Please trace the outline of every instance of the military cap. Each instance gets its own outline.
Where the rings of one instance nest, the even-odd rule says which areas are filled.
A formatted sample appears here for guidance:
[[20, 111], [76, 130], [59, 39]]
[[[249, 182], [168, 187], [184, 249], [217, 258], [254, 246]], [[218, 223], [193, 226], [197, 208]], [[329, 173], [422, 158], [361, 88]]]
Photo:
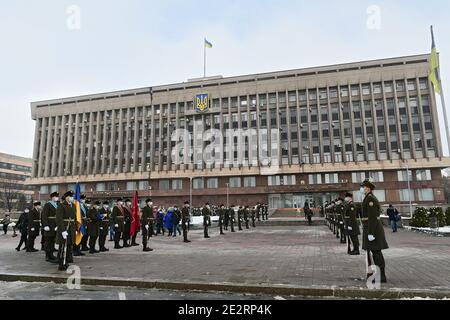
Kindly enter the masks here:
[[63, 197], [65, 198], [68, 197], [73, 197], [74, 195], [73, 191], [70, 190], [66, 192]]
[[85, 194], [81, 194], [80, 197], [81, 200], [86, 199], [86, 195]]
[[41, 202], [39, 201], [35, 202], [34, 201], [33, 206], [40, 206], [41, 204]]
[[144, 202], [149, 203], [147, 202], [152, 202], [152, 200], [153, 199], [149, 198]]
[[96, 201], [95, 204], [95, 205], [100, 206], [101, 204], [101, 202], [100, 201]]
[[185, 201], [184, 204], [187, 205], [185, 204], [190, 204], [190, 202], [189, 201]]
[[57, 197], [59, 197], [59, 193], [57, 192], [53, 192], [50, 196], [50, 198]]
[[126, 199], [125, 202], [127, 203], [132, 201], [130, 199]]
[[122, 199], [121, 197], [117, 199], [117, 202], [123, 202], [123, 197]]
[[376, 189], [375, 188], [375, 185], [371, 182], [369, 181], [371, 180], [366, 179], [361, 185], [361, 187], [367, 187], [371, 189], [372, 190]]
[[348, 192], [345, 194], [345, 197], [348, 197], [353, 198], [353, 194]]
[[104, 205], [109, 205], [109, 202], [108, 201], [104, 201], [103, 204]]

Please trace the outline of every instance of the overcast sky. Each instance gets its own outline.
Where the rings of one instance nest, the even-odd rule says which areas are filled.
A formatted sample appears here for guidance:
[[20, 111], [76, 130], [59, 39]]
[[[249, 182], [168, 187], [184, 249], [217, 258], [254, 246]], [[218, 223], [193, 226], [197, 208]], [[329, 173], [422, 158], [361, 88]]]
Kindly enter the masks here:
[[[441, 53], [442, 72], [448, 104], [450, 105], [448, 90], [450, 82], [450, 6], [448, 1], [398, 0], [377, 1], [353, 0], [338, 1], [228, 0], [201, 1], [177, 0], [152, 1], [146, 0], [92, 0], [88, 1], [40, 0], [0, 0], [0, 151], [29, 157], [33, 154], [34, 124], [30, 116], [30, 102], [42, 100], [185, 81], [190, 78], [203, 76], [203, 37], [207, 37], [214, 47], [208, 51], [208, 74], [226, 76], [273, 71], [416, 54], [429, 53], [431, 45], [429, 26], [434, 23], [438, 48]], [[75, 19], [79, 8], [80, 20]], [[378, 9], [381, 13], [377, 20]]]

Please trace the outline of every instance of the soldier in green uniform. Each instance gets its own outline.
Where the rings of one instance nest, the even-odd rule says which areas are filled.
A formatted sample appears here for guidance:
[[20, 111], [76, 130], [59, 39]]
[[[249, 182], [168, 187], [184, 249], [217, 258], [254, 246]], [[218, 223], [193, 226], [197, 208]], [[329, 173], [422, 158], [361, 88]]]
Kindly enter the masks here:
[[224, 219], [224, 230], [228, 231], [228, 227], [230, 222], [230, 207], [229, 209], [228, 207], [224, 209], [224, 214], [225, 212]]
[[[381, 210], [379, 202], [373, 192], [375, 185], [368, 180], [365, 180], [361, 186], [365, 195], [362, 205], [363, 240], [362, 248], [367, 251], [368, 266], [376, 265], [380, 270], [381, 280], [382, 284], [387, 282], [385, 272], [385, 262], [382, 250], [388, 249], [389, 247], [386, 240], [383, 226], [380, 217]], [[373, 275], [369, 270], [368, 277]], [[373, 263], [370, 257], [370, 253], [373, 257]]]
[[150, 236], [150, 232], [152, 232], [153, 231], [149, 229], [153, 223], [153, 208], [152, 203], [153, 205], [152, 199], [147, 199], [146, 202], [146, 206], [144, 207], [141, 219], [142, 230], [143, 244], [143, 251], [145, 252], [149, 252], [154, 250], [150, 248], [149, 248], [147, 244], [148, 244], [148, 239]]
[[125, 210], [123, 206], [123, 200], [124, 199], [121, 198], [117, 199], [116, 203], [112, 211], [112, 217], [114, 229], [114, 240], [115, 244], [114, 249], [121, 249], [124, 247], [120, 246], [120, 241], [122, 234], [124, 230], [124, 218]]
[[223, 229], [225, 214], [225, 206], [222, 204], [221, 203], [219, 210], [218, 209], [219, 221], [220, 235], [224, 235]]
[[100, 252], [106, 252], [110, 250], [105, 247], [105, 245], [107, 236], [108, 236], [110, 220], [111, 213], [109, 207], [109, 202], [104, 200], [102, 208], [99, 211], [98, 219], [99, 221], [99, 241], [98, 239]]
[[243, 215], [245, 223], [246, 229], [249, 229], [249, 210], [247, 206], [245, 207], [241, 207], [243, 211]]
[[27, 246], [26, 244], [27, 249], [26, 252], [31, 253], [37, 252], [40, 251], [34, 248], [35, 240], [39, 235], [40, 225], [41, 220], [40, 219], [40, 214], [41, 202], [39, 201], [34, 203], [33, 202], [33, 207], [31, 211], [29, 211], [28, 216], [28, 233]]
[[84, 227], [84, 233], [80, 244], [81, 246], [81, 252], [89, 251], [88, 243], [89, 237], [88, 227], [87, 218], [87, 210], [88, 212], [90, 205], [91, 207], [91, 201], [86, 199], [88, 198], [84, 194], [80, 196], [81, 203], [80, 206], [82, 223]]
[[56, 211], [59, 205], [59, 192], [55, 192], [50, 195], [50, 201], [45, 204], [42, 212], [41, 219], [41, 223], [43, 227], [44, 233], [43, 235], [44, 239], [44, 247], [46, 255], [46, 261], [53, 263], [57, 263], [57, 258], [53, 255], [53, 251], [55, 247], [56, 237]]
[[339, 229], [340, 237], [340, 243], [344, 244], [348, 243], [346, 242], [345, 227], [344, 220], [345, 208], [344, 199], [340, 198], [338, 198], [337, 204], [336, 209], [337, 207], [337, 216]]
[[204, 238], [210, 238], [209, 233], [208, 235], [208, 230], [211, 225], [211, 212], [209, 203], [206, 203], [202, 210], [203, 221], [204, 231]]
[[238, 229], [239, 231], [243, 231], [242, 224], [243, 215], [243, 211], [241, 207], [238, 209], [237, 210], [237, 215], [238, 225]]
[[258, 201], [256, 208], [256, 212], [257, 220], [259, 223], [261, 220], [261, 205]]
[[251, 207], [250, 210], [252, 223], [252, 227], [255, 228], [256, 228], [256, 207]]
[[123, 242], [123, 246], [124, 248], [131, 247], [130, 243], [129, 243], [131, 236], [131, 231], [132, 215], [132, 211], [131, 206], [132, 208], [132, 203], [130, 199], [126, 199], [128, 200], [125, 200], [124, 213], [124, 221]]
[[[359, 246], [359, 241], [358, 237], [360, 234], [360, 229], [357, 220], [357, 212], [355, 204], [353, 202], [353, 197], [352, 193], [347, 193], [345, 196], [345, 201], [346, 203], [344, 219], [345, 219], [346, 233], [348, 237], [348, 254], [353, 255], [360, 255]], [[350, 243], [352, 244], [354, 250], [350, 250]]]
[[236, 206], [232, 206], [228, 208], [227, 209], [228, 215], [230, 220], [231, 232], [234, 233], [235, 231], [234, 227], [235, 223], [236, 211], [237, 211], [235, 207]]
[[183, 234], [184, 243], [189, 243], [192, 242], [188, 240], [188, 234], [190, 219], [190, 204], [187, 200], [184, 204], [184, 206], [181, 212], [181, 218]]
[[99, 251], [95, 249], [96, 244], [99, 234], [99, 226], [100, 222], [99, 215], [99, 209], [101, 205], [101, 201], [96, 201], [90, 209], [88, 210], [87, 215], [87, 221], [89, 237], [89, 253], [92, 254], [99, 253]]
[[69, 263], [73, 263], [73, 245], [75, 241], [76, 229], [76, 210], [74, 206], [74, 196], [73, 191], [68, 191], [63, 195], [62, 201], [57, 209], [56, 214], [57, 233], [56, 238], [56, 242], [59, 246], [58, 255], [59, 271], [63, 271], [67, 270]]

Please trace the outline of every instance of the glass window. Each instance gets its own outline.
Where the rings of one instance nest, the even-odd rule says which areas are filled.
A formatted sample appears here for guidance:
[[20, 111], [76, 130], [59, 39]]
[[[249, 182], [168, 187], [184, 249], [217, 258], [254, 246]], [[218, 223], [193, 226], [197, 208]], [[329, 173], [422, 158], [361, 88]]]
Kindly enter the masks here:
[[96, 186], [96, 191], [100, 192], [104, 192], [105, 190], [105, 183], [97, 183]]
[[176, 180], [172, 180], [172, 190], [181, 190], [183, 187], [183, 181], [180, 179], [174, 179]]
[[50, 193], [58, 192], [59, 190], [59, 186], [57, 185], [52, 185], [50, 188]]
[[229, 180], [229, 184], [231, 188], [237, 188], [241, 187], [241, 181], [240, 177], [231, 177]]
[[138, 185], [138, 189], [141, 190], [148, 190], [148, 181], [139, 181]]
[[412, 200], [410, 201], [415, 201], [414, 190], [402, 189], [400, 191], [400, 201], [405, 202]]
[[386, 199], [385, 194], [386, 196], [385, 190], [374, 190], [373, 193], [380, 203], [381, 202], [386, 202]]
[[432, 180], [431, 175], [431, 170], [427, 170], [421, 169], [423, 170], [416, 170], [416, 181], [420, 182], [423, 181], [430, 181]]
[[40, 187], [40, 194], [48, 194], [49, 192], [48, 193], [49, 189], [48, 186], [44, 185]]
[[[408, 181], [408, 174], [407, 170], [403, 170], [405, 171], [398, 171], [398, 181], [403, 182]], [[409, 170], [409, 181], [412, 181], [412, 172], [413, 171]]]
[[256, 177], [244, 177], [244, 187], [256, 187]]
[[204, 182], [203, 178], [197, 178], [193, 179], [193, 188], [196, 189], [203, 189], [204, 187]]
[[418, 201], [434, 201], [434, 198], [433, 189], [418, 189]]
[[[369, 178], [371, 182], [384, 182], [384, 176], [383, 172], [370, 172], [369, 174]], [[363, 179], [362, 181], [364, 181]]]
[[134, 181], [130, 181], [132, 182], [127, 182], [126, 185], [126, 190], [128, 191], [132, 191], [136, 190], [137, 183]]
[[170, 188], [170, 181], [168, 180], [160, 180], [159, 183], [159, 190], [169, 190]]
[[217, 189], [218, 187], [218, 178], [208, 178], [207, 181], [207, 188], [210, 189]]
[[283, 176], [283, 178], [282, 182], [280, 181], [282, 185], [295, 185], [296, 183], [296, 176], [294, 175], [287, 175]]
[[322, 178], [321, 174], [310, 174], [309, 177], [309, 183], [310, 185], [315, 184], [322, 184]]
[[352, 175], [352, 182], [355, 183], [359, 184], [363, 182], [366, 178], [366, 176], [365, 172], [353, 172]]

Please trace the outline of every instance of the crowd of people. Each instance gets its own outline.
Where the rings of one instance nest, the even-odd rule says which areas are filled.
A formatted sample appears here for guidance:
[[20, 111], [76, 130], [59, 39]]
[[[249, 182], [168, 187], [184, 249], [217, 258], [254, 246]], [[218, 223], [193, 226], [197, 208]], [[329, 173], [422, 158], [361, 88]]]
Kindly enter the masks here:
[[[53, 193], [43, 207], [40, 201], [34, 202], [32, 208], [26, 208], [20, 217], [16, 225], [22, 235], [16, 250], [24, 250], [28, 253], [39, 252], [35, 247], [36, 238], [41, 234], [41, 250], [45, 252], [46, 261], [57, 264], [60, 271], [66, 271], [75, 256], [85, 256], [85, 251], [94, 254], [110, 251], [106, 246], [106, 240], [109, 234], [110, 240], [114, 242], [114, 249], [118, 250], [141, 245], [136, 242], [139, 231], [142, 236], [142, 244], [144, 252], [154, 251], [148, 246], [149, 238], [167, 234], [170, 238], [183, 235], [183, 243], [189, 243], [188, 234], [191, 227], [191, 216], [203, 216], [203, 222], [204, 238], [209, 238], [209, 230], [212, 225], [212, 216], [218, 216], [218, 224], [221, 236], [230, 227], [232, 232], [236, 232], [235, 225], [240, 231], [244, 228], [256, 227], [256, 221], [268, 220], [268, 205], [259, 203], [253, 207], [242, 207], [235, 206], [225, 207], [225, 205], [211, 206], [208, 202], [201, 208], [190, 208], [190, 204], [187, 200], [181, 209], [176, 206], [168, 208], [156, 207], [151, 199], [145, 200], [145, 207], [140, 209], [128, 199], [118, 198], [110, 208], [110, 201], [91, 201], [84, 195], [80, 195], [80, 201], [75, 201], [73, 191], [68, 191], [60, 198], [58, 191]], [[79, 206], [81, 222], [77, 220], [76, 206]]]
[[[360, 204], [353, 203], [353, 193], [346, 193], [344, 198], [339, 198], [329, 203], [325, 203], [323, 207], [328, 226], [335, 236], [343, 244], [348, 244], [348, 255], [360, 255], [360, 245], [359, 236], [361, 235], [360, 226], [362, 226], [362, 249], [367, 252], [367, 267], [376, 266], [380, 269], [380, 279], [381, 283], [387, 282], [385, 271], [385, 262], [382, 250], [388, 249], [383, 226], [380, 218], [381, 212], [381, 208], [378, 200], [373, 193], [375, 186], [371, 181], [367, 180], [361, 184], [361, 191], [365, 196], [363, 202]], [[374, 273], [373, 268], [368, 268], [367, 279], [373, 277]]]

